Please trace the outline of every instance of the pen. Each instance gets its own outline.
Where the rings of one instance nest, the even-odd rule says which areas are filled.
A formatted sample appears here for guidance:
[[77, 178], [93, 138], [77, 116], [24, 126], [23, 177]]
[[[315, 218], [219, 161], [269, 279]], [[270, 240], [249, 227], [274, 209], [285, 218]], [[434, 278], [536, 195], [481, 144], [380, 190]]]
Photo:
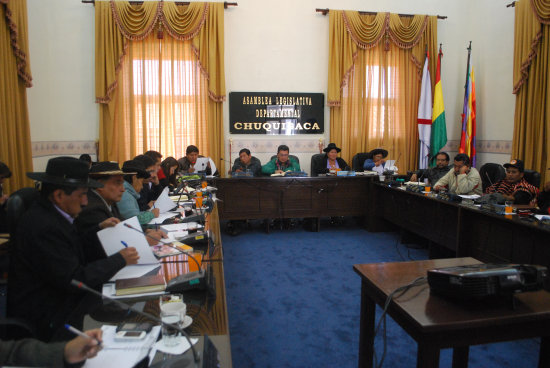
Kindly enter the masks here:
[[128, 244], [124, 241], [121, 240], [122, 245], [126, 248], [128, 247]]
[[103, 343], [97, 339], [90, 336], [79, 330], [68, 324], [64, 324], [65, 328], [76, 335], [90, 339], [92, 339], [96, 341], [99, 347]]

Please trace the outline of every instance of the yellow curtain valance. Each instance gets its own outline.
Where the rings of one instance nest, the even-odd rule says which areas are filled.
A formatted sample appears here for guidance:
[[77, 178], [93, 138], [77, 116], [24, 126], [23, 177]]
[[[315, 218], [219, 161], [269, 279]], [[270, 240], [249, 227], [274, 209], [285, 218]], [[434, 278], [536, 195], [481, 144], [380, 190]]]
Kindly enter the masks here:
[[[397, 14], [385, 13], [379, 13], [375, 15], [362, 15], [356, 11], [331, 10], [329, 14], [330, 31], [329, 38], [329, 76], [327, 101], [330, 106], [339, 106], [341, 99], [341, 90], [345, 85], [355, 61], [358, 48], [369, 49], [378, 45], [382, 39], [385, 44], [385, 49], [389, 51], [389, 43], [392, 42], [400, 48], [405, 49], [412, 49], [411, 61], [417, 64], [419, 79], [421, 75], [422, 62], [426, 45], [430, 45], [429, 52], [435, 55], [435, 49], [431, 50], [432, 40], [428, 39], [430, 32], [426, 32], [426, 28], [437, 29], [437, 16], [420, 15], [404, 18]], [[430, 59], [430, 70], [433, 75], [435, 64]]]
[[27, 22], [27, 11], [26, 2], [10, 0], [0, 0], [0, 4], [4, 4], [5, 8], [5, 20], [6, 24], [9, 29], [11, 48], [16, 61], [18, 75], [23, 81], [26, 87], [32, 87], [32, 78], [30, 68], [30, 62], [28, 58], [29, 53], [28, 49]]
[[95, 6], [96, 16], [96, 103], [110, 103], [112, 94], [117, 85], [117, 74], [126, 51], [128, 40], [144, 40], [154, 29], [163, 28], [173, 37], [180, 40], [192, 40], [192, 47], [200, 65], [200, 69], [208, 81], [209, 98], [219, 103], [225, 100], [225, 80], [217, 76], [224, 76], [224, 59], [218, 55], [211, 55], [209, 48], [219, 50], [220, 55], [223, 55], [224, 40], [223, 35], [223, 3], [209, 3], [193, 2], [186, 6], [179, 6], [172, 2], [144, 2], [138, 5], [133, 5], [126, 1], [122, 2], [110, 0], [109, 2], [98, 1]]

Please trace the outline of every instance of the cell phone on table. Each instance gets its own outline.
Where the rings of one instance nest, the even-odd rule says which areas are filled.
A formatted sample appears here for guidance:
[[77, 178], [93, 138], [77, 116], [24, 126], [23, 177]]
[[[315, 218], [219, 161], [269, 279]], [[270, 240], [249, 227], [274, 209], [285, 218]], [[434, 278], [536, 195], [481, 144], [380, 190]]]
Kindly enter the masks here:
[[149, 323], [123, 323], [118, 326], [116, 330], [115, 339], [120, 340], [139, 340], [145, 338], [148, 332], [150, 332], [153, 326]]

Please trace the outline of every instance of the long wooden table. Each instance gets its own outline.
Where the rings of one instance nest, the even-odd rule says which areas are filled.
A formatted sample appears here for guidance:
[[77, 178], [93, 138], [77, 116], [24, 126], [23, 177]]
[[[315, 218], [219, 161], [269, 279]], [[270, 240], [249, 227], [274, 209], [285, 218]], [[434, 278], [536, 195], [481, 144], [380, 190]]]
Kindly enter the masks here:
[[[227, 312], [227, 306], [223, 265], [223, 255], [218, 214], [215, 206], [213, 212], [207, 216], [206, 228], [210, 233], [214, 246], [211, 256], [203, 256], [203, 266], [208, 261], [213, 276], [208, 290], [197, 290], [184, 292], [184, 301], [187, 306], [187, 315], [193, 317], [193, 322], [185, 331], [193, 337], [199, 337], [199, 341], [196, 346], [197, 351], [202, 352], [205, 334], [207, 335], [218, 351], [221, 367], [232, 368], [230, 341]], [[121, 322], [147, 321], [147, 318], [133, 313], [129, 313], [108, 302], [104, 303], [93, 295], [82, 304], [88, 304], [86, 312], [90, 314], [85, 320], [85, 329], [96, 328], [104, 324], [117, 324]], [[161, 258], [161, 266], [158, 272], [164, 275], [167, 280], [189, 271], [188, 258], [184, 255]], [[122, 300], [131, 304], [143, 302], [143, 311], [158, 316], [160, 315], [159, 296]], [[192, 354], [190, 350], [181, 356], [174, 356], [158, 353], [152, 363], [167, 363], [166, 360], [174, 360], [174, 366], [185, 366], [184, 361], [192, 362]]]
[[455, 203], [427, 196], [421, 193], [415, 193], [375, 183], [371, 188], [369, 195], [372, 200], [367, 222], [369, 231], [386, 231], [392, 228], [390, 224], [422, 237], [449, 250], [457, 257], [472, 256], [485, 262], [498, 263], [518, 263], [539, 264], [550, 268], [550, 227], [537, 221], [521, 219], [516, 215], [505, 216], [481, 210], [477, 207]]
[[[505, 303], [498, 304], [481, 302], [475, 306], [458, 303], [430, 294], [428, 285], [421, 285], [412, 288], [402, 296], [393, 299], [386, 312], [418, 343], [417, 368], [434, 368], [439, 366], [439, 351], [444, 348], [453, 348], [453, 368], [464, 368], [468, 366], [469, 346], [488, 343], [536, 337], [542, 337], [539, 358], [539, 367], [550, 367], [550, 294], [546, 291], [528, 292], [514, 295], [518, 302], [515, 309]], [[373, 367], [373, 361], [375, 317], [376, 304], [383, 306], [388, 295], [397, 288], [408, 284], [418, 277], [426, 276], [427, 269], [480, 263], [473, 258], [448, 259], [421, 261], [354, 265], [354, 270], [361, 278], [361, 300], [359, 358], [359, 367]], [[397, 346], [390, 346], [388, 351], [399, 350]]]
[[337, 216], [365, 216], [367, 212], [369, 193], [369, 183], [375, 179], [371, 176], [342, 177], [326, 176], [324, 177], [268, 177], [252, 178], [248, 177], [228, 178], [219, 178], [214, 180], [213, 185], [217, 187], [217, 198], [222, 200], [218, 204], [220, 220], [262, 219], [267, 218], [291, 218]]

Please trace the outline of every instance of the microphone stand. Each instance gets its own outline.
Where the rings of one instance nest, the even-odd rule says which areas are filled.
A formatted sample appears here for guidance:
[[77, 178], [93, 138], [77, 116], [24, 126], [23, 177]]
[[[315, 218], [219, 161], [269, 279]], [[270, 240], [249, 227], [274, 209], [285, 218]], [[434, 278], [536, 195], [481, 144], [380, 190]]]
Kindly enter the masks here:
[[74, 279], [71, 281], [71, 285], [91, 293], [95, 295], [106, 299], [124, 308], [126, 308], [135, 312], [163, 325], [167, 326], [181, 332], [186, 339], [190, 345], [193, 354], [194, 360], [197, 364], [200, 360], [200, 357], [191, 341], [189, 336], [183, 329], [176, 325], [169, 323], [164, 322], [159, 318], [149, 313], [140, 310], [130, 305], [115, 299], [108, 297], [97, 291], [89, 287], [83, 283]]

